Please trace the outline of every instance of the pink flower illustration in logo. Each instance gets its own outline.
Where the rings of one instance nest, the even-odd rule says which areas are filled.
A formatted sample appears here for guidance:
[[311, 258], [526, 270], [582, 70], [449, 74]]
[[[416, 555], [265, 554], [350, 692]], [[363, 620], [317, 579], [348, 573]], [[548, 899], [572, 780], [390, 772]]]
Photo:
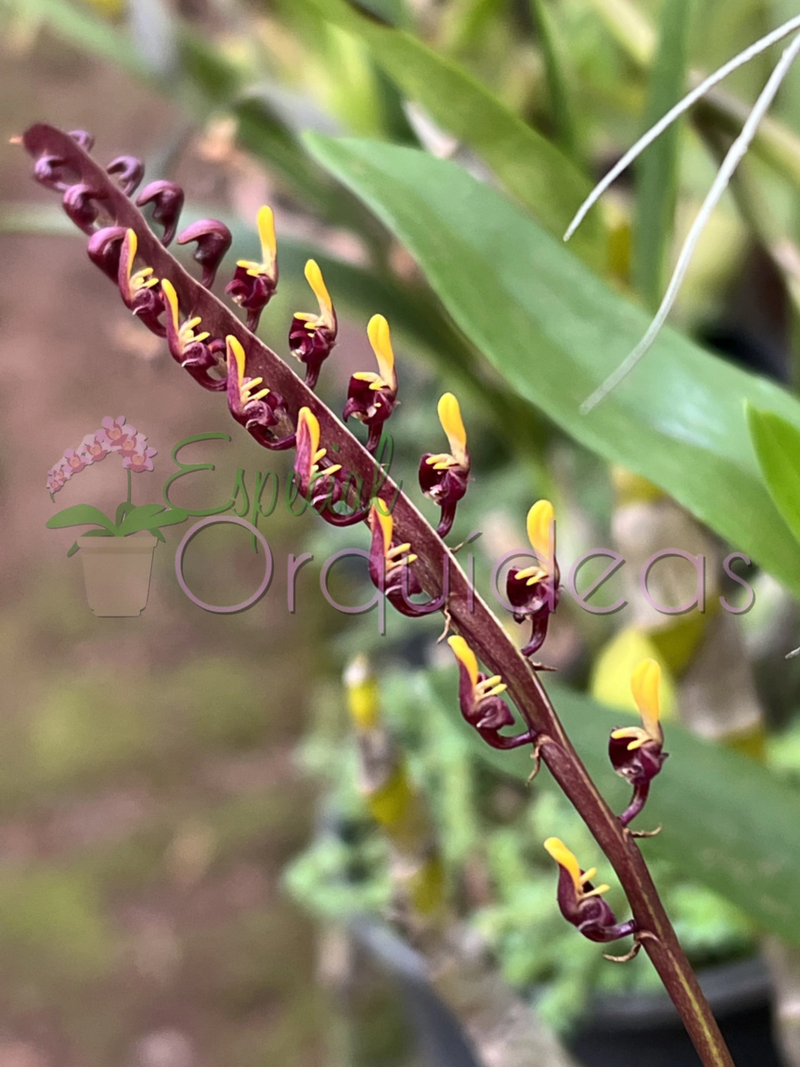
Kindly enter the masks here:
[[100, 430], [93, 434], [86, 435], [78, 449], [78, 454], [83, 457], [87, 465], [99, 462], [106, 458], [111, 452], [111, 448], [105, 436], [104, 431]]
[[146, 440], [145, 436], [141, 434], [137, 434], [136, 436], [132, 437], [123, 438], [114, 450], [124, 458], [132, 456], [142, 450], [142, 442], [146, 448]]
[[71, 476], [71, 472], [67, 472], [62, 461], [51, 469], [48, 473], [47, 489], [52, 493], [59, 491]]
[[137, 434], [136, 427], [129, 425], [125, 425], [125, 417], [121, 416], [116, 419], [105, 417], [102, 421], [102, 428], [96, 436], [102, 436], [108, 443], [112, 451], [120, 451], [124, 442], [135, 438]]
[[154, 470], [154, 465], [152, 461], [152, 457], [158, 454], [156, 450], [147, 446], [146, 436], [139, 434], [135, 439], [134, 443], [135, 447], [133, 451], [124, 450], [123, 467], [137, 473]]
[[77, 450], [67, 449], [58, 463], [48, 472], [47, 485], [52, 500], [73, 475], [100, 461], [113, 452], [120, 456], [127, 486], [127, 495], [110, 516], [91, 504], [74, 504], [51, 516], [46, 525], [53, 529], [86, 526], [93, 527], [85, 535], [78, 538], [67, 552], [68, 557], [81, 552], [88, 602], [94, 614], [100, 617], [138, 616], [147, 604], [153, 553], [159, 540], [165, 541], [161, 528], [186, 522], [188, 511], [170, 504], [133, 504], [133, 474], [154, 471], [155, 448], [149, 447], [146, 435], [139, 432], [121, 416], [117, 418], [104, 417], [101, 428], [84, 438]]
[[60, 491], [71, 477], [91, 465], [100, 462], [113, 452], [122, 455], [124, 468], [133, 473], [140, 473], [154, 470], [152, 459], [158, 451], [148, 447], [146, 435], [137, 432], [134, 426], [127, 424], [124, 416], [113, 418], [108, 416], [102, 419], [102, 426], [92, 434], [86, 435], [77, 449], [67, 449], [61, 459], [48, 473], [47, 488], [52, 495]]
[[67, 449], [64, 454], [64, 458], [62, 462], [65, 468], [69, 470], [70, 476], [78, 473], [84, 469], [87, 465], [87, 460], [73, 449]]

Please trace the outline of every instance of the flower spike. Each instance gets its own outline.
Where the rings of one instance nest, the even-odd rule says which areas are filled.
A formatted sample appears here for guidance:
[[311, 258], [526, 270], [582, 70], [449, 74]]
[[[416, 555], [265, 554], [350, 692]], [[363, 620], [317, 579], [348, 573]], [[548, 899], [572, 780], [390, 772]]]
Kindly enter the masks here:
[[490, 677], [480, 672], [475, 654], [462, 636], [450, 636], [448, 643], [458, 662], [459, 670], [459, 700], [462, 714], [467, 722], [474, 727], [487, 743], [496, 749], [510, 749], [536, 741], [533, 732], [527, 731], [516, 736], [509, 737], [500, 733], [502, 727], [514, 725], [514, 718], [508, 706], [500, 697], [507, 687], [498, 674]]
[[627, 826], [641, 811], [647, 799], [652, 779], [659, 773], [668, 754], [663, 752], [663, 733], [660, 723], [660, 690], [661, 670], [658, 662], [653, 659], [645, 659], [634, 669], [631, 679], [631, 689], [642, 719], [642, 726], [622, 727], [612, 731], [609, 742], [609, 757], [616, 773], [631, 783], [634, 791], [630, 805], [620, 817], [623, 826]]
[[389, 418], [395, 406], [398, 386], [389, 324], [383, 315], [374, 315], [370, 320], [367, 330], [380, 372], [358, 372], [351, 377], [348, 389], [348, 398], [343, 413], [345, 423], [351, 415], [370, 428], [366, 447], [371, 452], [375, 451], [379, 443], [384, 422]]
[[273, 212], [269, 206], [261, 206], [257, 216], [257, 227], [261, 246], [262, 262], [238, 260], [233, 280], [226, 286], [226, 293], [231, 296], [232, 300], [247, 311], [247, 328], [253, 332], [257, 329], [261, 314], [276, 291], [278, 282], [277, 247]]
[[446, 393], [439, 399], [438, 410], [439, 419], [450, 445], [451, 453], [424, 454], [421, 459], [419, 471], [419, 481], [422, 492], [441, 507], [441, 519], [436, 533], [441, 537], [445, 537], [452, 527], [458, 502], [466, 494], [470, 468], [470, 458], [467, 449], [467, 439], [458, 401], [452, 393]]
[[263, 377], [249, 377], [246, 373], [246, 356], [243, 346], [235, 336], [229, 335], [226, 340], [227, 366], [227, 398], [231, 414], [261, 445], [272, 450], [284, 450], [295, 446], [294, 432], [277, 439], [272, 431], [283, 423], [288, 422], [288, 412], [282, 395], [263, 386]]
[[293, 355], [306, 365], [306, 383], [311, 390], [316, 386], [321, 366], [335, 345], [338, 326], [335, 310], [321, 271], [315, 260], [309, 260], [305, 267], [305, 277], [317, 298], [319, 309], [319, 315], [301, 312], [295, 313], [290, 327], [289, 338], [289, 347]]
[[546, 637], [550, 613], [555, 612], [559, 598], [560, 573], [555, 556], [555, 522], [553, 506], [548, 500], [540, 500], [529, 509], [526, 523], [529, 540], [537, 559], [536, 565], [521, 569], [511, 569], [508, 574], [506, 591], [508, 601], [514, 610], [513, 618], [520, 623], [530, 618], [532, 627], [530, 640], [522, 650], [523, 655], [532, 656], [540, 649]]
[[636, 933], [636, 922], [632, 919], [622, 923], [618, 923], [609, 905], [601, 897], [611, 888], [606, 884], [593, 888], [591, 881], [597, 873], [595, 868], [583, 872], [573, 853], [558, 838], [550, 837], [544, 843], [544, 848], [560, 867], [557, 894], [558, 905], [564, 918], [573, 925], [588, 939], [595, 942], [607, 943]]

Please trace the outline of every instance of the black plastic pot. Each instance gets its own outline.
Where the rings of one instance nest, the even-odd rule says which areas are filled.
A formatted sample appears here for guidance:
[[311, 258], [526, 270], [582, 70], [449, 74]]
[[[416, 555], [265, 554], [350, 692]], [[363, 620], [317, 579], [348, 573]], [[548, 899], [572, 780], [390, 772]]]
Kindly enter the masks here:
[[[660, 994], [597, 997], [593, 1002], [586, 1021], [570, 1043], [572, 1051], [583, 1067], [696, 1067], [700, 1061], [667, 994]], [[772, 1035], [771, 1018], [771, 985], [768, 972], [761, 959], [755, 959], [723, 965], [700, 972], [700, 982], [725, 1037], [737, 1067], [782, 1067]]]

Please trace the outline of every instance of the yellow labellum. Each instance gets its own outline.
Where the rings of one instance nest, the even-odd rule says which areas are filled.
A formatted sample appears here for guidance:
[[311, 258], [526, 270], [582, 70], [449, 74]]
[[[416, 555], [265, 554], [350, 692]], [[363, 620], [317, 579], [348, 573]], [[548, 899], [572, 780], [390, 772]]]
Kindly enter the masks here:
[[388, 322], [383, 315], [377, 314], [370, 319], [367, 329], [368, 336], [378, 364], [380, 376], [392, 389], [396, 388], [396, 378], [394, 368], [394, 355]]
[[393, 518], [391, 513], [384, 514], [379, 508], [373, 506], [373, 512], [380, 527], [383, 541], [383, 551], [384, 557], [389, 557], [391, 542], [393, 534]]
[[233, 357], [237, 367], [238, 379], [240, 383], [245, 375], [246, 359], [245, 353], [243, 347], [237, 338], [233, 335], [226, 336], [227, 352], [227, 359], [229, 366]]
[[129, 228], [127, 231], [128, 245], [128, 259], [126, 265], [126, 277], [130, 280], [133, 265], [138, 247], [138, 238], [135, 231]]
[[458, 400], [453, 394], [448, 392], [442, 395], [438, 404], [438, 414], [440, 422], [450, 444], [452, 455], [462, 467], [467, 465], [467, 454], [466, 449], [467, 437], [460, 410]]
[[298, 436], [302, 427], [305, 427], [310, 441], [310, 451], [312, 462], [314, 462], [318, 452], [320, 433], [319, 423], [316, 417], [309, 408], [304, 406], [299, 410], [298, 417]]
[[473, 689], [477, 686], [479, 670], [476, 656], [463, 637], [456, 635], [449, 638], [448, 643], [458, 661], [464, 666], [468, 673]]
[[659, 737], [661, 667], [655, 659], [649, 658], [640, 662], [634, 670], [631, 677], [631, 690], [640, 713], [644, 727], [649, 736]]
[[161, 283], [161, 288], [169, 306], [173, 326], [176, 333], [179, 331], [179, 307], [177, 294], [175, 289], [170, 280], [165, 278]]
[[262, 252], [263, 263], [269, 270], [270, 274], [273, 274], [277, 252], [277, 246], [273, 212], [271, 208], [265, 205], [259, 209], [257, 217], [257, 226]]
[[309, 259], [305, 267], [305, 276], [318, 301], [320, 308], [320, 316], [328, 327], [333, 328], [333, 308], [332, 301], [321, 271], [315, 260]]
[[561, 840], [555, 837], [550, 837], [544, 843], [544, 848], [557, 863], [569, 872], [578, 893], [582, 893], [583, 883], [579, 864], [573, 853], [565, 846]]
[[529, 541], [541, 564], [552, 563], [550, 536], [553, 528], [553, 541], [555, 541], [554, 520], [554, 509], [552, 503], [547, 500], [539, 500], [530, 509], [527, 516], [527, 530]]

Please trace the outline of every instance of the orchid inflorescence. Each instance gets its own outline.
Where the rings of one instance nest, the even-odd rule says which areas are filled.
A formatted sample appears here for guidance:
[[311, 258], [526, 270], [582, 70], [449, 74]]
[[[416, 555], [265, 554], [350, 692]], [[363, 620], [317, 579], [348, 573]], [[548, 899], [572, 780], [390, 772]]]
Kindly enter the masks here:
[[146, 435], [137, 432], [136, 428], [126, 423], [125, 417], [121, 416], [116, 419], [109, 416], [103, 418], [101, 427], [93, 433], [85, 436], [77, 449], [66, 449], [62, 458], [48, 473], [47, 488], [52, 495], [59, 491], [69, 479], [89, 466], [100, 462], [113, 452], [121, 455], [124, 469], [137, 473], [154, 470], [152, 459], [158, 451], [148, 446]]
[[[288, 349], [305, 367], [305, 384], [253, 333], [278, 284], [278, 251], [272, 210], [262, 207], [257, 220], [262, 253], [260, 262], [239, 260], [224, 292], [246, 312], [246, 325], [210, 291], [232, 239], [224, 223], [206, 218], [177, 233], [184, 192], [170, 181], [151, 182], [138, 197], [163, 231], [159, 240], [131, 199], [145, 172], [134, 157], [120, 157], [103, 169], [89, 155], [93, 138], [80, 130], [68, 135], [45, 124], [29, 128], [21, 140], [35, 160], [34, 177], [62, 195], [66, 213], [88, 236], [89, 257], [116, 283], [126, 306], [154, 333], [165, 338], [173, 358], [204, 388], [225, 393], [231, 415], [263, 448], [295, 450], [293, 489], [327, 522], [337, 527], [366, 523], [371, 533], [368, 570], [372, 581], [398, 611], [414, 618], [440, 611], [457, 634], [448, 640], [459, 666], [459, 701], [464, 718], [490, 746], [503, 750], [531, 744], [536, 765], [543, 759], [614, 865], [631, 903], [634, 918], [618, 924], [590, 877], [555, 837], [546, 846], [560, 866], [558, 901], [564, 916], [593, 941], [608, 941], [633, 933], [636, 950], [643, 941], [706, 1063], [728, 1064], [722, 1038], [658, 897], [628, 824], [642, 810], [652, 781], [665, 760], [658, 710], [658, 665], [648, 660], [634, 672], [632, 688], [644, 725], [613, 730], [608, 748], [613, 769], [633, 785], [634, 799], [620, 818], [609, 810], [572, 747], [537, 675], [544, 666], [530, 659], [540, 650], [558, 603], [560, 572], [556, 558], [554, 509], [548, 501], [534, 502], [526, 521], [535, 564], [508, 572], [505, 592], [513, 618], [532, 627], [521, 654], [471, 585], [442, 539], [451, 531], [457, 505], [467, 490], [471, 470], [466, 434], [457, 399], [449, 392], [439, 400], [438, 415], [451, 451], [423, 454], [419, 469], [420, 491], [440, 508], [438, 530], [429, 525], [380, 465], [382, 432], [397, 405], [398, 383], [389, 324], [382, 315], [373, 315], [366, 329], [379, 370], [355, 373], [350, 380], [342, 419], [357, 418], [369, 431], [364, 447], [312, 392], [337, 340], [337, 316], [319, 266], [310, 259], [304, 274], [318, 302], [318, 312], [295, 313], [288, 334]], [[166, 249], [174, 237], [178, 244], [194, 243], [202, 277], [196, 282]], [[526, 724], [516, 735], [502, 733], [515, 719], [503, 696], [507, 689]], [[481, 674], [479, 659], [495, 669]]]

